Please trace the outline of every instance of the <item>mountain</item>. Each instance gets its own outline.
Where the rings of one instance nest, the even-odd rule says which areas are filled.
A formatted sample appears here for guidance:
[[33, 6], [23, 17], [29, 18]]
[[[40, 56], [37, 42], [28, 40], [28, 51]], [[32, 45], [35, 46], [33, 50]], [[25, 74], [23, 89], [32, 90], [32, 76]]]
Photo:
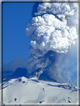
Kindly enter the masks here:
[[[17, 78], [24, 76], [24, 77], [28, 77], [27, 71], [28, 72], [27, 69], [24, 68], [18, 68], [14, 71], [11, 74], [9, 71], [8, 73], [6, 72], [3, 73], [3, 81], [9, 81], [10, 79]], [[5, 75], [7, 73], [7, 75]], [[8, 73], [10, 73], [9, 75]], [[4, 74], [5, 73], [5, 74]]]
[[21, 76], [27, 77], [27, 70], [24, 68], [18, 68], [12, 73], [11, 77], [13, 78], [14, 76], [14, 78], [23, 77]]
[[[42, 68], [39, 68], [35, 70], [30, 73], [28, 71], [26, 68], [17, 68], [14, 72], [11, 73], [7, 71], [7, 72], [5, 72], [3, 73], [3, 81], [7, 81], [14, 78], [18, 78], [23, 76], [27, 78], [34, 77], [37, 76], [39, 80], [45, 80], [45, 81], [53, 81], [53, 82], [59, 82], [53, 78], [50, 77], [49, 72], [47, 71], [48, 70], [47, 68], [46, 69], [44, 69], [44, 71], [42, 71]], [[41, 71], [42, 71], [42, 74]], [[4, 73], [6, 73], [4, 74]], [[46, 71], [45, 70], [46, 70]], [[7, 73], [7, 74], [6, 74]], [[37, 74], [36, 74], [37, 73]]]
[[[63, 104], [66, 103], [70, 104], [74, 103], [75, 105], [77, 104], [79, 100], [78, 99], [78, 90], [76, 86], [66, 83], [59, 75], [59, 70], [57, 68], [55, 63], [57, 55], [51, 51], [48, 52], [42, 57], [37, 58], [39, 59], [38, 64], [34, 65], [34, 68], [33, 66], [32, 71], [25, 68], [18, 68], [13, 72], [4, 72], [3, 75], [3, 103], [5, 104], [9, 103], [10, 104], [36, 104], [52, 104], [59, 103]], [[35, 68], [36, 65], [39, 68]], [[36, 60], [37, 62], [37, 59]], [[31, 61], [32, 63], [32, 60]]]
[[10, 104], [20, 104], [18, 105], [23, 104], [50, 104], [59, 103], [63, 104], [66, 103], [70, 104], [74, 103], [76, 105], [78, 102], [78, 98], [77, 93], [78, 91], [76, 86], [71, 85], [67, 83], [61, 83], [46, 81], [40, 80], [39, 81], [37, 77], [29, 78], [27, 78], [23, 76], [23, 77], [14, 78], [7, 81], [8, 82], [3, 82], [3, 103], [5, 104], [9, 103]]

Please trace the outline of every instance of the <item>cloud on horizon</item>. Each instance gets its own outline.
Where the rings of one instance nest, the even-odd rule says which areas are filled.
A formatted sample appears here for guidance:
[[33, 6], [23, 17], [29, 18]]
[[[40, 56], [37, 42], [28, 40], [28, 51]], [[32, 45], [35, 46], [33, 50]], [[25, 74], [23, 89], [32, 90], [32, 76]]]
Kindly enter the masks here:
[[3, 66], [3, 71], [8, 71], [12, 72], [16, 70], [17, 68], [21, 67], [22, 68], [26, 68], [26, 59], [24, 60], [20, 57], [19, 56], [15, 57], [12, 61], [11, 59], [9, 63], [4, 63]]

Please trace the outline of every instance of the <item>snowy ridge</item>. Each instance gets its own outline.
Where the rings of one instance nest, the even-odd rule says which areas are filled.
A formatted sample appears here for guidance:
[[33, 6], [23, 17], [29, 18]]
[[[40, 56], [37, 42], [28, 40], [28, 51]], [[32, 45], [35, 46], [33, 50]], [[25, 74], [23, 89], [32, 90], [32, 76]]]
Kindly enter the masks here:
[[77, 104], [78, 100], [77, 95], [77, 87], [74, 86], [67, 83], [61, 83], [51, 82], [39, 80], [35, 77], [33, 78], [29, 78], [29, 79], [25, 77], [19, 77], [21, 78], [12, 79], [7, 82], [3, 83], [3, 103], [6, 104], [10, 103], [13, 104], [45, 104], [60, 103], [73, 103]]

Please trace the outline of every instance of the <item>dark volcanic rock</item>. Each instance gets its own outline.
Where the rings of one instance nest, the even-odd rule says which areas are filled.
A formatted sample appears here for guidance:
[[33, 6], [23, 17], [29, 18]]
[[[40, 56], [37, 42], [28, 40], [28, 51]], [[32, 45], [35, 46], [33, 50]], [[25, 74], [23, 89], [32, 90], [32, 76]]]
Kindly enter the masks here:
[[23, 68], [18, 68], [13, 72], [14, 73], [10, 76], [16, 78], [24, 76], [25, 77], [27, 77], [27, 71], [28, 73], [27, 69]]

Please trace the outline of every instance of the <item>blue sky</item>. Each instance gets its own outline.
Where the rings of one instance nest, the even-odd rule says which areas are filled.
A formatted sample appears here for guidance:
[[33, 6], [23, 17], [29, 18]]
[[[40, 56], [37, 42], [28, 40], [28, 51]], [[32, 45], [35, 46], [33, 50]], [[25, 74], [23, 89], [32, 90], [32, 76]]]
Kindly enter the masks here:
[[[24, 67], [22, 66], [26, 67], [26, 61], [27, 59], [25, 58], [30, 56], [29, 52], [30, 42], [29, 38], [26, 35], [26, 29], [29, 22], [30, 24], [30, 19], [32, 18], [31, 16], [32, 10], [33, 10], [33, 14], [36, 10], [37, 9], [32, 9], [33, 5], [35, 4], [33, 3], [3, 3], [3, 63], [4, 65], [3, 70], [6, 71], [13, 71], [17, 69], [19, 67]], [[72, 57], [70, 61], [70, 55], [70, 54], [68, 54], [64, 57], [66, 58], [64, 64], [61, 64], [64, 62], [62, 61], [64, 56], [60, 58], [62, 62], [59, 61], [60, 63], [59, 71], [60, 69], [63, 73], [63, 74], [65, 78], [65, 72], [67, 72], [66, 76], [67, 76], [68, 79], [74, 82], [75, 81], [71, 79], [73, 78], [73, 79], [75, 78], [76, 80], [75, 76], [74, 76], [77, 70], [77, 63], [75, 58], [77, 58], [76, 55], [77, 55], [77, 51], [75, 52], [73, 52], [77, 49], [72, 48], [70, 52]], [[76, 61], [73, 61], [73, 57], [75, 57], [74, 60]], [[37, 6], [36, 4], [35, 7]], [[68, 56], [68, 61], [67, 59]], [[59, 64], [58, 62], [57, 64]], [[75, 66], [75, 70], [74, 68]], [[18, 56], [20, 57], [17, 57]], [[18, 58], [15, 58], [16, 57]], [[5, 63], [7, 64], [4, 64]], [[76, 76], [77, 78], [77, 75]]]
[[30, 55], [29, 53], [30, 41], [28, 37], [27, 39], [26, 32], [26, 28], [28, 24], [30, 19], [32, 18], [31, 16], [32, 8], [34, 4], [35, 3], [3, 3], [3, 63], [7, 63], [11, 60], [18, 56], [22, 58], [23, 59], [24, 59]]

